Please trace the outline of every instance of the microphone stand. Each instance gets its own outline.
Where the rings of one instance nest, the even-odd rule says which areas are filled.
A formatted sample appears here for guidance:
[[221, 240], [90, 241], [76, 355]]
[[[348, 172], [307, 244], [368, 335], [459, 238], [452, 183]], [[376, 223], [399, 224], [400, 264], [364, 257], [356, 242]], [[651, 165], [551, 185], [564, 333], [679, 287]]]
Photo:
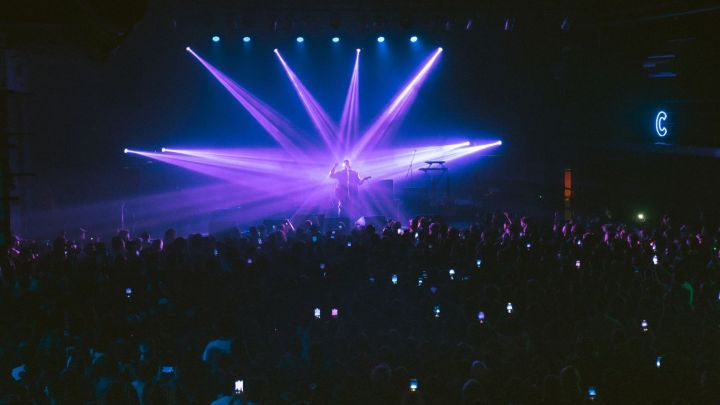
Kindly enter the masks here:
[[406, 178], [411, 176], [412, 172], [413, 162], [414, 164], [414, 158], [416, 153], [416, 149], [415, 149], [411, 158], [411, 162], [410, 163], [409, 168], [406, 174]]
[[350, 168], [346, 166], [347, 189], [347, 203], [349, 206], [350, 202]]

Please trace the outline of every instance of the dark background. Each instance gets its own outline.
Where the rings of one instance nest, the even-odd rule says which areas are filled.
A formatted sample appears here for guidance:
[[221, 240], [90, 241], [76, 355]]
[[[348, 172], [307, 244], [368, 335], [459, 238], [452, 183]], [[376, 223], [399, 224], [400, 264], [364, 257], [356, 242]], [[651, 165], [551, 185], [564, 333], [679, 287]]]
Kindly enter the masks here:
[[[273, 141], [212, 77], [183, 49], [189, 45], [212, 63], [309, 132], [312, 128], [271, 49], [277, 47], [310, 90], [336, 120], [342, 107], [356, 47], [362, 48], [360, 102], [361, 127], [369, 122], [425, 56], [438, 45], [446, 50], [392, 142], [404, 145], [438, 140], [503, 139], [500, 152], [454, 174], [458, 198], [474, 189], [500, 189], [516, 200], [558, 208], [562, 198], [562, 169], [573, 168], [577, 211], [612, 210], [621, 216], [642, 210], [651, 214], [717, 207], [720, 146], [720, 28], [720, 5], [714, 2], [528, 1], [451, 2], [307, 1], [195, 2], [191, 1], [57, 2], [35, 1], [0, 6], [0, 31], [4, 47], [22, 72], [20, 101], [9, 102], [8, 126], [11, 131], [26, 131], [15, 166], [36, 176], [15, 179], [15, 228], [30, 235], [39, 225], [31, 220], [39, 213], [56, 213], [58, 228], [74, 225], [63, 222], [63, 210], [101, 201], [115, 208], [126, 198], [203, 184], [208, 179], [121, 153], [123, 149], [158, 150], [164, 146], [224, 146], [271, 145]], [[661, 139], [654, 132], [654, 116], [661, 109], [669, 113], [669, 136]], [[374, 40], [380, 32], [388, 39], [382, 46]], [[337, 34], [343, 39], [336, 47], [328, 39]], [[418, 44], [410, 44], [407, 39], [413, 33], [420, 37]], [[307, 40], [300, 47], [293, 39], [302, 34]], [[216, 33], [223, 38], [216, 45], [209, 40]], [[244, 34], [254, 38], [250, 44], [242, 44]]]

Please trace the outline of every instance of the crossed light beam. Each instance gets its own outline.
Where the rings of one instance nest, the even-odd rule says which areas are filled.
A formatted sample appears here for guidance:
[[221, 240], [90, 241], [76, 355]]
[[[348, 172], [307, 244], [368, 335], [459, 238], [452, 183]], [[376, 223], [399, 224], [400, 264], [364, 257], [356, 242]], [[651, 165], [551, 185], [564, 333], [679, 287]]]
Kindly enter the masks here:
[[384, 137], [388, 135], [405, 116], [416, 97], [420, 87], [442, 52], [443, 48], [437, 48], [435, 52], [423, 62], [422, 66], [408, 83], [404, 86], [402, 90], [394, 96], [391, 102], [375, 120], [369, 128], [355, 145], [351, 154], [353, 160], [363, 152], [370, 152], [375, 145]]
[[[349, 156], [352, 160], [361, 154], [369, 155], [375, 145], [393, 131], [406, 115], [431, 69], [435, 65], [444, 49], [438, 48], [429, 55], [409, 81], [400, 89], [357, 142], [354, 140], [359, 125], [358, 102], [359, 98], [359, 61], [360, 49], [356, 50], [355, 63], [339, 126], [335, 124], [326, 112], [293, 71], [277, 49], [273, 51], [287, 74], [314, 126], [331, 155], [337, 160]], [[194, 56], [241, 104], [280, 145], [284, 149], [289, 151], [296, 147], [296, 143], [303, 141], [304, 136], [292, 128], [288, 120], [225, 75], [187, 46], [186, 50]]]
[[[378, 143], [392, 134], [406, 116], [431, 70], [443, 52], [442, 48], [437, 48], [426, 58], [407, 82], [398, 90], [385, 107], [361, 135], [359, 128], [359, 69], [360, 49], [356, 50], [353, 69], [339, 124], [334, 122], [276, 49], [274, 53], [284, 69], [325, 148], [319, 147], [312, 137], [295, 129], [284, 116], [224, 74], [188, 47], [187, 51], [221, 84], [278, 144], [282, 149], [237, 148], [231, 149], [185, 149], [163, 148], [162, 153], [128, 150], [128, 152], [222, 180], [231, 191], [221, 191], [215, 186], [197, 189], [204, 198], [186, 198], [188, 193], [182, 192], [183, 203], [173, 203], [169, 211], [171, 215], [184, 218], [195, 213], [210, 212], [242, 203], [244, 220], [253, 221], [284, 211], [329, 206], [334, 182], [326, 175], [329, 155], [338, 161], [346, 157], [363, 160], [363, 172], [370, 174], [375, 178], [401, 180], [408, 172], [408, 163], [435, 160], [451, 161], [460, 159], [499, 145], [500, 141], [472, 146], [467, 142], [444, 145], [432, 145], [413, 148], [396, 148], [377, 150]], [[171, 194], [163, 197], [151, 196], [147, 202], [157, 203], [164, 199], [172, 200], [177, 197]], [[135, 202], [141, 205], [146, 203], [142, 197]]]
[[329, 116], [299, 79], [282, 57], [278, 49], [274, 49], [274, 52], [281, 63], [296, 91], [300, 99], [316, 129], [325, 143], [329, 150], [335, 152], [334, 155], [337, 160], [341, 157], [337, 152], [336, 141], [336, 135], [338, 131], [337, 126], [332, 121]]
[[306, 158], [301, 149], [297, 146], [295, 142], [303, 137], [289, 122], [286, 118], [236, 83], [197, 54], [189, 46], [185, 49], [194, 56], [231, 94], [271, 136], [280, 146], [294, 157], [300, 159]]
[[[242, 203], [244, 221], [252, 222], [277, 213], [293, 210], [292, 216], [305, 209], [309, 210], [328, 206], [334, 182], [326, 176], [317, 174], [326, 172], [324, 153], [310, 154], [307, 161], [297, 162], [280, 150], [253, 148], [215, 149], [184, 149], [164, 148], [162, 153], [131, 150], [126, 152], [166, 163], [183, 169], [206, 175], [223, 181], [227, 190], [208, 189], [199, 192], [200, 196], [195, 198], [167, 196], [163, 205], [172, 202], [171, 207], [163, 215], [170, 215], [179, 220], [194, 215], [211, 212]], [[472, 146], [470, 142], [425, 146], [417, 148], [396, 148], [376, 151], [371, 158], [363, 162], [363, 170], [380, 179], [403, 180], [408, 170], [408, 163], [414, 161], [420, 163], [430, 160], [456, 161], [487, 149], [501, 145], [500, 141]], [[157, 197], [143, 202], [142, 198], [135, 202], [137, 206], [158, 206]], [[368, 201], [366, 205], [382, 209], [393, 201]], [[191, 202], [178, 205], [176, 199]]]

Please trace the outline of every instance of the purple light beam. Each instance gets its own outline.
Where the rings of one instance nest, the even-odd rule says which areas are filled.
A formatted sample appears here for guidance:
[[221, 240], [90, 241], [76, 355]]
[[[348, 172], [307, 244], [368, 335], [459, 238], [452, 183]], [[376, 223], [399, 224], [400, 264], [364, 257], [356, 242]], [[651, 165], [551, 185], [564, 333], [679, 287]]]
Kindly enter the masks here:
[[341, 137], [342, 151], [343, 156], [348, 152], [349, 143], [353, 141], [357, 135], [359, 126], [359, 63], [360, 49], [356, 49], [356, 55], [355, 62], [341, 118], [339, 133]]
[[315, 99], [310, 92], [302, 83], [283, 58], [276, 48], [274, 52], [281, 63], [295, 89], [314, 125], [323, 140], [330, 150], [337, 155], [336, 148], [337, 127], [332, 121], [324, 110]]
[[197, 54], [191, 48], [187, 47], [186, 50], [194, 56], [226, 89], [277, 142], [284, 149], [297, 158], [302, 158], [304, 155], [301, 150], [287, 135], [291, 135], [296, 139], [301, 139], [301, 134], [293, 128], [289, 121], [269, 106], [254, 96], [248, 91], [236, 83]]
[[373, 147], [390, 132], [394, 125], [399, 123], [406, 114], [416, 97], [420, 87], [442, 52], [443, 48], [437, 48], [435, 52], [424, 62], [411, 81], [406, 84], [401, 91], [394, 96], [391, 102], [375, 120], [368, 130], [367, 129], [353, 149], [351, 156], [354, 159], [362, 153]]
[[362, 161], [362, 166], [363, 176], [366, 172], [374, 178], [395, 179], [401, 179], [406, 176], [408, 172], [413, 173], [417, 170], [417, 166], [409, 167], [410, 162], [413, 161], [417, 164], [423, 165], [425, 161], [432, 160], [441, 160], [447, 162], [451, 162], [482, 151], [487, 149], [502, 145], [501, 141], [489, 143], [469, 147], [469, 142], [438, 146], [433, 146], [421, 147], [413, 149], [407, 148], [399, 148], [387, 150], [378, 150], [373, 153], [373, 157]]

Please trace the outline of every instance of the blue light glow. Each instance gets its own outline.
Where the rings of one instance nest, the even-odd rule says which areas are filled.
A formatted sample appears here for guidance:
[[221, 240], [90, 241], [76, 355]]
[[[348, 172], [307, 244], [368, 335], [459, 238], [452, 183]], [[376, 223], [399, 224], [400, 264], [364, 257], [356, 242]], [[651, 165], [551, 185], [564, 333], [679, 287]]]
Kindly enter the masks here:
[[332, 40], [333, 43], [338, 43], [340, 40], [340, 38], [338, 37], [333, 37]]
[[212, 37], [212, 41], [217, 43], [218, 42], [220, 41], [220, 37], [216, 35]]
[[302, 43], [304, 42], [304, 38], [302, 36], [298, 36], [296, 39], [296, 40], [298, 43]]
[[377, 40], [379, 43], [383, 43], [385, 41], [385, 37], [383, 36], [379, 36], [377, 39]]
[[418, 383], [416, 379], [411, 379], [409, 385], [410, 391], [414, 392], [417, 391], [418, 387]]
[[662, 111], [659, 111], [656, 116], [655, 123], [655, 128], [657, 135], [661, 137], [665, 137], [667, 135], [668, 131], [666, 127], [665, 126], [665, 120], [666, 122], [668, 116], [666, 112]]
[[410, 38], [410, 42], [414, 43], [418, 41], [418, 37], [416, 36], [411, 36]]
[[251, 40], [252, 39], [248, 36], [244, 36], [246, 37], [242, 37], [244, 38], [242, 39], [244, 43], [249, 43]]

